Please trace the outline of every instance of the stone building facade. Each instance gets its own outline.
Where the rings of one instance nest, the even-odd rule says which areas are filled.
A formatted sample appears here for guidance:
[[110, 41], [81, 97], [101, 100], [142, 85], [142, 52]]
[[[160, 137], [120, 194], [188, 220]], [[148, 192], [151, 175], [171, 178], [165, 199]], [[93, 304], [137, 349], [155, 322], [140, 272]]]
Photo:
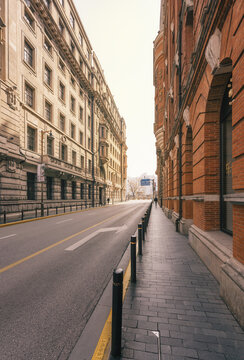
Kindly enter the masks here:
[[125, 201], [127, 169], [126, 125], [117, 108], [110, 90], [106, 82], [102, 68], [93, 50], [72, 0], [0, 0], [0, 188], [1, 212], [35, 208], [37, 206], [60, 206], [64, 204], [82, 203], [93, 206], [106, 203], [107, 198], [114, 201]]
[[244, 325], [244, 114], [244, 76], [244, 57], [243, 53], [244, 41], [243, 0], [185, 0], [179, 1], [161, 0], [161, 8], [160, 29], [154, 43], [155, 124], [154, 129], [156, 141], [159, 202], [167, 215], [175, 224], [176, 230], [188, 235], [190, 244], [200, 256], [220, 283], [221, 294], [241, 324]]

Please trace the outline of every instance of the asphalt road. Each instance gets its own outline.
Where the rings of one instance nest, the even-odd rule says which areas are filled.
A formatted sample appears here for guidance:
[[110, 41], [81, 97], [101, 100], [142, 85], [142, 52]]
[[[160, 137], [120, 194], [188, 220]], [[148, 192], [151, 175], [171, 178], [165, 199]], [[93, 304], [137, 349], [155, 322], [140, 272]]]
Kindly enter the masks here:
[[0, 360], [7, 360], [58, 360], [67, 359], [80, 336], [87, 322], [112, 275], [112, 271], [118, 264], [130, 240], [130, 236], [134, 233], [140, 220], [148, 206], [148, 202], [127, 203], [84, 211], [22, 224], [18, 224], [0, 229]]

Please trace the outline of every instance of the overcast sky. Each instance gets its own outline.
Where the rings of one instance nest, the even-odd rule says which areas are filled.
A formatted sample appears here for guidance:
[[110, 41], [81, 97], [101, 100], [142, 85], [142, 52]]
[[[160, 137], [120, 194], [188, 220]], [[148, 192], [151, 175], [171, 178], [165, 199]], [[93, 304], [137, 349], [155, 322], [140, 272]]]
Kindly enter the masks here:
[[121, 116], [125, 119], [127, 128], [128, 164], [128, 176], [138, 177], [143, 173], [154, 175], [156, 168], [156, 161], [155, 138], [153, 133], [154, 113], [153, 61], [153, 42], [159, 29], [160, 0], [73, 0], [92, 46], [104, 71], [105, 77]]

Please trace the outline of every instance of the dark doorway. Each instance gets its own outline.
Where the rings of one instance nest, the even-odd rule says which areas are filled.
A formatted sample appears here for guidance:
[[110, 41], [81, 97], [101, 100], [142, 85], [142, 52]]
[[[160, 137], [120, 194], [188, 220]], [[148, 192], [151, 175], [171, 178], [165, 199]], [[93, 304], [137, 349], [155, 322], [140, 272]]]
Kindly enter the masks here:
[[221, 230], [226, 232], [232, 235], [233, 231], [233, 221], [232, 204], [229, 200], [227, 196], [233, 193], [232, 184], [232, 161], [233, 163], [232, 154], [232, 112], [231, 97], [229, 96], [231, 87], [231, 79], [226, 88], [221, 108], [220, 141], [221, 147], [220, 145], [221, 152], [220, 156], [221, 162], [221, 186], [220, 209], [220, 217]]

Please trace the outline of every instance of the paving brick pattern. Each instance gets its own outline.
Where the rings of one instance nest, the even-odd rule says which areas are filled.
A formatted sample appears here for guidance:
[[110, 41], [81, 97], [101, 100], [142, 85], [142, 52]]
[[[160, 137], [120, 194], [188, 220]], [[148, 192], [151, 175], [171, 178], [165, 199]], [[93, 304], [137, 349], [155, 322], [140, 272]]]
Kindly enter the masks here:
[[166, 218], [161, 209], [153, 206], [146, 239], [143, 245], [143, 256], [137, 258], [137, 283], [129, 286], [123, 307], [122, 359], [158, 360], [158, 339], [151, 331], [159, 331], [161, 352], [161, 360], [184, 360], [189, 359], [212, 360], [244, 360], [244, 333], [219, 295], [219, 286], [215, 279], [189, 245], [186, 237], [175, 232], [175, 228], [171, 221]]

